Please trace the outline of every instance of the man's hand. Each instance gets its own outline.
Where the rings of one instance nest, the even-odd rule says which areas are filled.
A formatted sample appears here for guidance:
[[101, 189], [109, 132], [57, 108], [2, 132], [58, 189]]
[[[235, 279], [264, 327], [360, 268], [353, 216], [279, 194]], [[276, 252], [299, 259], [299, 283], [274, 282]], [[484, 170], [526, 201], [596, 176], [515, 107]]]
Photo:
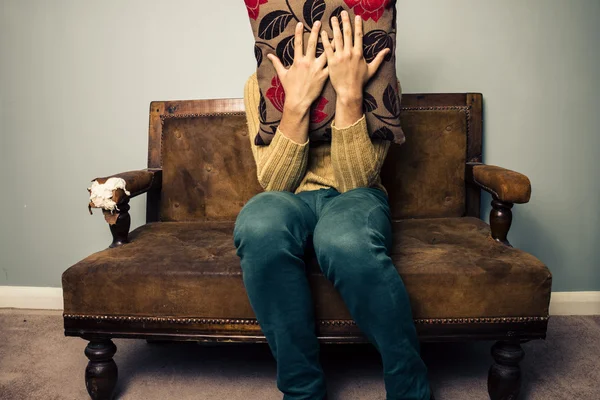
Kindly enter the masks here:
[[327, 60], [325, 53], [316, 58], [316, 48], [321, 24], [318, 20], [313, 25], [309, 38], [305, 56], [303, 52], [303, 24], [299, 22], [296, 27], [294, 42], [294, 60], [292, 65], [289, 69], [285, 68], [277, 56], [271, 54], [267, 56], [274, 66], [285, 92], [285, 98], [282, 119], [280, 123], [280, 129], [289, 137], [300, 143], [304, 143], [307, 139], [311, 104], [316, 100], [321, 93], [328, 77], [328, 67], [325, 67]]
[[327, 61], [331, 83], [336, 92], [337, 98], [335, 123], [336, 127], [344, 127], [350, 125], [359, 119], [363, 115], [362, 105], [364, 85], [372, 78], [382, 63], [386, 55], [390, 52], [389, 48], [380, 51], [372, 62], [368, 64], [363, 56], [363, 29], [361, 17], [357, 15], [355, 19], [354, 42], [349, 14], [345, 10], [341, 12], [343, 27], [343, 35], [340, 29], [339, 20], [332, 16], [333, 39], [331, 43], [326, 31], [322, 31], [321, 35]]

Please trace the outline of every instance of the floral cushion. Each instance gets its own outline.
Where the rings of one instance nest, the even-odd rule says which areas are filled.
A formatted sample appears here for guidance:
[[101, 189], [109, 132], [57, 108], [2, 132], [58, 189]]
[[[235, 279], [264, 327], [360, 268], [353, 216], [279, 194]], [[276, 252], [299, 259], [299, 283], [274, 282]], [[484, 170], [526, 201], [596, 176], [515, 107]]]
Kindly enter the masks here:
[[[341, 20], [341, 10], [347, 10], [353, 25], [354, 15], [361, 15], [363, 22], [363, 40], [364, 56], [367, 62], [371, 62], [379, 52], [387, 47], [392, 49], [377, 72], [364, 88], [363, 105], [370, 137], [389, 140], [401, 145], [405, 139], [400, 123], [400, 103], [401, 89], [398, 84], [395, 65], [396, 31], [396, 0], [245, 0], [255, 40], [254, 50], [257, 63], [257, 77], [261, 95], [259, 109], [260, 128], [254, 139], [256, 145], [268, 145], [274, 136], [282, 116], [285, 93], [273, 66], [266, 55], [272, 53], [278, 56], [285, 67], [292, 66], [294, 55], [294, 34], [296, 22], [302, 22], [304, 26], [304, 40], [305, 48], [313, 23], [319, 19], [330, 37], [334, 37], [330, 18], [335, 15]], [[331, 124], [335, 115], [336, 93], [328, 79], [320, 97], [311, 105], [309, 137], [312, 142], [331, 141]], [[317, 47], [317, 57], [323, 52], [323, 46], [320, 38]]]

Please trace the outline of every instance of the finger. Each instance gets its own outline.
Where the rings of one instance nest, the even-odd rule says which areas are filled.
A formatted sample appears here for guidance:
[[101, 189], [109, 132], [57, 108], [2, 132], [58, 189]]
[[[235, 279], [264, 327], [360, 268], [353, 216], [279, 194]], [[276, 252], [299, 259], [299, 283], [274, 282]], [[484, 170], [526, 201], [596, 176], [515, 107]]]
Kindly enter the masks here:
[[316, 45], [318, 40], [318, 36], [320, 27], [320, 21], [316, 21], [313, 25], [309, 38], [307, 46], [306, 55], [306, 56], [314, 59], [316, 56]]
[[358, 49], [362, 52], [363, 50], [363, 26], [362, 19], [359, 14], [355, 18], [355, 30], [354, 47]]
[[368, 78], [370, 79], [377, 71], [384, 60], [385, 57], [389, 54], [390, 50], [391, 49], [387, 48], [379, 52], [375, 58], [368, 65]]
[[327, 63], [327, 57], [325, 52], [323, 52], [320, 56], [316, 58], [316, 64], [319, 68], [323, 68]]
[[332, 19], [333, 36], [333, 40], [335, 43], [335, 47], [336, 51], [339, 51], [343, 49], [343, 40], [338, 19], [334, 16]]
[[344, 45], [343, 50], [348, 51], [352, 49], [353, 45], [352, 33], [352, 29], [348, 13], [345, 9], [341, 14], [342, 16]]
[[298, 60], [303, 57], [303, 24], [299, 21], [295, 28], [294, 51], [294, 61]]
[[286, 69], [278, 57], [273, 54], [268, 54], [267, 57], [272, 63], [275, 69], [277, 74], [280, 78], [281, 79], [285, 73]]
[[330, 42], [327, 32], [323, 29], [321, 32], [321, 37], [324, 49], [324, 53], [327, 57], [331, 57], [334, 55], [332, 46], [332, 42]]

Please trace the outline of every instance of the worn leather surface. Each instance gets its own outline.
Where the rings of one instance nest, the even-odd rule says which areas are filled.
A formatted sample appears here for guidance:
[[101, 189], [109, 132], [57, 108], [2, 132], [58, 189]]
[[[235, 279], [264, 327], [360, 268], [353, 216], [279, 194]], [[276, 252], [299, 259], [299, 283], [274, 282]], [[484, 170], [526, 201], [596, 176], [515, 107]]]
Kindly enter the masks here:
[[[93, 179], [92, 181], [96, 180], [101, 184], [105, 183], [110, 177], [120, 178], [124, 179], [126, 183], [126, 188], [130, 193], [130, 198], [146, 192], [156, 183], [155, 180], [161, 178], [158, 176], [160, 170], [136, 170], [134, 171], [130, 171], [104, 177]], [[123, 190], [118, 189], [114, 191], [113, 199], [118, 205], [126, 196]]]
[[456, 217], [463, 216], [465, 212], [465, 183], [464, 178], [467, 142], [467, 116], [465, 110], [460, 109], [416, 110], [402, 111], [402, 124], [407, 138], [405, 143], [401, 146], [392, 145], [381, 171], [382, 182], [388, 191], [391, 211], [393, 219], [427, 217]]
[[225, 220], [233, 221], [245, 203], [252, 197], [263, 190], [258, 182], [256, 168], [248, 138], [248, 131], [245, 114], [240, 112], [238, 115], [218, 116], [201, 116], [193, 118], [168, 119], [164, 121], [162, 147], [163, 182], [161, 202], [161, 221]]
[[530, 200], [531, 192], [531, 183], [527, 176], [517, 172], [496, 166], [481, 164], [475, 164], [473, 167], [473, 181], [485, 190], [489, 192], [502, 201], [510, 203], [526, 203]]
[[[162, 153], [163, 181], [161, 203], [161, 221], [213, 221], [234, 220], [245, 203], [256, 194], [262, 191], [256, 176], [256, 168], [248, 141], [248, 130], [244, 113], [235, 115], [219, 116], [200, 116], [166, 119], [162, 127]], [[467, 140], [467, 114], [463, 108], [441, 108], [432, 109], [402, 110], [402, 122], [407, 141], [402, 145], [392, 144], [381, 172], [382, 182], [389, 194], [392, 219], [423, 217], [459, 217], [465, 214], [465, 163]]]
[[[235, 253], [232, 235], [234, 223], [230, 221], [175, 223], [161, 222], [145, 225], [132, 232], [129, 244], [95, 253], [71, 267], [63, 274], [64, 310], [66, 314], [227, 318], [254, 318], [242, 281], [239, 259]], [[394, 222], [394, 243], [391, 255], [399, 272], [403, 278], [410, 296], [415, 318], [547, 316], [551, 285], [551, 276], [546, 266], [533, 256], [520, 250], [502, 245], [489, 237], [489, 225], [476, 218], [458, 218], [416, 219]], [[337, 292], [321, 273], [312, 253], [308, 251], [306, 255], [317, 315], [321, 319], [349, 319], [349, 314]]]

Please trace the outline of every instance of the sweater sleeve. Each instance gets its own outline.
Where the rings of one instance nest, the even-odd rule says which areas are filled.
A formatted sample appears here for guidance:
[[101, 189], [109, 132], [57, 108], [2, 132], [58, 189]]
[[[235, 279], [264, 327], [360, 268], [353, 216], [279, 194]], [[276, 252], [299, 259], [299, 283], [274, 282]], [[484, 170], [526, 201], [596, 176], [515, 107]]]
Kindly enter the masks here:
[[258, 108], [260, 100], [260, 93], [255, 73], [247, 80], [244, 91], [244, 100], [250, 141], [254, 158], [257, 168], [257, 179], [265, 191], [295, 191], [305, 174], [308, 160], [309, 148], [309, 140], [302, 144], [296, 142], [284, 135], [278, 127], [269, 146], [259, 146], [254, 143], [255, 137], [259, 130], [260, 122], [258, 116]]
[[377, 180], [391, 144], [390, 140], [376, 139], [371, 139], [368, 130], [364, 113], [361, 118], [349, 127], [338, 129], [332, 122], [332, 134], [331, 157], [332, 165], [338, 189], [342, 193], [358, 187], [371, 187]]
[[[378, 180], [381, 169], [391, 145], [391, 141], [375, 138], [371, 139], [368, 131], [365, 114], [360, 119], [348, 127], [339, 129], [335, 125], [335, 121], [331, 124], [332, 130], [332, 138], [331, 157], [334, 174], [340, 193], [359, 187], [370, 187]], [[403, 96], [400, 82], [398, 81], [399, 97]]]

